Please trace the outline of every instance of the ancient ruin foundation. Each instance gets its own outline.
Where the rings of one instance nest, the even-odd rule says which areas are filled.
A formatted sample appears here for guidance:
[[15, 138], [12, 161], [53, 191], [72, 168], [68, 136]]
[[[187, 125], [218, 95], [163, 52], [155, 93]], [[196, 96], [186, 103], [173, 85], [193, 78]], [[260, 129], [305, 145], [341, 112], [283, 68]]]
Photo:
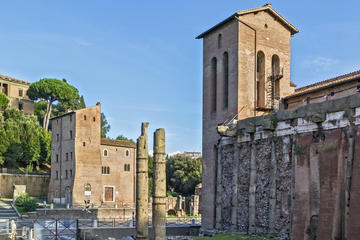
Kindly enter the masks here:
[[230, 126], [219, 126], [218, 131], [222, 137], [217, 146], [217, 165], [216, 204], [215, 208], [216, 218], [216, 226], [217, 230], [248, 233], [255, 233], [275, 236], [285, 239], [301, 240], [306, 239], [357, 239], [360, 234], [360, 209], [359, 205], [360, 191], [360, 95], [356, 94], [345, 98], [319, 103], [310, 104], [294, 110], [285, 110], [269, 115], [241, 120]]
[[154, 240], [161, 240], [165, 239], [166, 233], [166, 171], [165, 148], [165, 132], [163, 128], [159, 128], [154, 133], [154, 158], [153, 173], [154, 171], [153, 180], [153, 216]]
[[141, 136], [137, 140], [137, 153], [136, 176], [136, 226], [137, 234], [136, 239], [148, 239], [148, 155], [147, 132], [147, 128], [150, 123], [142, 123]]

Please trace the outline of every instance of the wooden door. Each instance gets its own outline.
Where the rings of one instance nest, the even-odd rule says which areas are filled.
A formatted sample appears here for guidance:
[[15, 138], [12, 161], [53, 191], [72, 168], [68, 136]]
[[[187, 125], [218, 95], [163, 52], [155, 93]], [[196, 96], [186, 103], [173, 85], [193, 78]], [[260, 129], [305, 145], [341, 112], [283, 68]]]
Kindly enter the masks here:
[[113, 187], [105, 187], [105, 201], [113, 201]]

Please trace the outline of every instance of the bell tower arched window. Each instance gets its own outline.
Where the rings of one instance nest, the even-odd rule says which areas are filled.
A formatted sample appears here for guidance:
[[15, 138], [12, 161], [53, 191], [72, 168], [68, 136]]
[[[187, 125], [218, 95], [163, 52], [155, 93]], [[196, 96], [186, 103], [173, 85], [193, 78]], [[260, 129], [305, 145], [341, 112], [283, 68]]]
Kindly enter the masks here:
[[224, 109], [228, 108], [229, 88], [229, 73], [228, 60], [228, 54], [229, 53], [225, 52], [223, 54], [223, 107]]
[[256, 97], [257, 107], [260, 108], [265, 108], [265, 56], [263, 52], [261, 51], [260, 50], [257, 54], [257, 69], [256, 94], [257, 92]]
[[219, 34], [218, 37], [217, 46], [219, 50], [222, 46], [222, 34]]
[[273, 55], [272, 58], [272, 72], [273, 88], [273, 95], [275, 99], [280, 99], [280, 80], [282, 77], [280, 71], [280, 60], [278, 56], [277, 55]]
[[214, 56], [211, 61], [211, 77], [210, 92], [210, 96], [211, 112], [216, 112], [217, 98], [217, 60]]

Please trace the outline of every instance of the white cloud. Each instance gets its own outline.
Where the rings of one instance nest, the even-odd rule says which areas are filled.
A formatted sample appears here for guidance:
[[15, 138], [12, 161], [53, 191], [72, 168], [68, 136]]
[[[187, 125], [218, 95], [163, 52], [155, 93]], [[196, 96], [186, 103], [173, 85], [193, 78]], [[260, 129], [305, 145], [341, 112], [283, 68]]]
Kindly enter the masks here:
[[304, 64], [308, 67], [314, 67], [312, 68], [316, 71], [320, 71], [329, 70], [334, 66], [338, 64], [340, 62], [336, 59], [328, 58], [326, 57], [319, 56], [315, 57], [309, 57], [305, 59]]
[[88, 47], [95, 45], [93, 42], [84, 41], [80, 40], [77, 40], [76, 43], [81, 46]]

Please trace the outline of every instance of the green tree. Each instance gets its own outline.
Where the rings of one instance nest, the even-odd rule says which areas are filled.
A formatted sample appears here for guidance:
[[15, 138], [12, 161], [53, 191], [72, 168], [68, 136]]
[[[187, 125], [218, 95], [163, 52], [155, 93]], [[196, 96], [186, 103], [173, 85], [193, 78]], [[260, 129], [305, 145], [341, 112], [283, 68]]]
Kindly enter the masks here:
[[[43, 126], [43, 122], [45, 114], [47, 107], [47, 103], [48, 102], [40, 100], [42, 101], [35, 102], [34, 105], [34, 115], [38, 117], [37, 118], [41, 126]], [[53, 112], [52, 110], [52, 116], [53, 114], [54, 110]]]
[[201, 158], [196, 159], [185, 157], [178, 155], [167, 158], [166, 167], [167, 191], [171, 192], [175, 192], [182, 195], [189, 195], [194, 194], [195, 186], [201, 182], [201, 175], [202, 171], [201, 162]]
[[4, 109], [8, 106], [9, 102], [9, 100], [5, 94], [1, 92], [0, 93], [0, 109]]
[[25, 167], [32, 172], [33, 167], [39, 166], [45, 162], [49, 162], [51, 149], [50, 147], [51, 139], [51, 133], [42, 128], [34, 115], [25, 115], [22, 110], [14, 109], [6, 109], [2, 115], [0, 115], [0, 165], [8, 167], [19, 167], [17, 166]]
[[118, 140], [122, 140], [131, 142], [135, 144], [135, 141], [132, 139], [130, 139], [122, 135], [120, 135], [115, 139]]
[[149, 189], [148, 187], [149, 196], [151, 196], [153, 185], [153, 159], [154, 161], [153, 156], [150, 156], [149, 154], [148, 159], [148, 185]]
[[37, 82], [31, 84], [27, 92], [28, 97], [34, 101], [38, 100], [42, 100], [47, 103], [46, 108], [44, 115], [43, 126], [44, 129], [48, 130], [49, 120], [50, 120], [53, 104], [56, 102], [71, 104], [75, 99], [79, 99], [78, 90], [74, 87], [67, 83], [65, 79], [63, 80], [44, 78]]
[[85, 102], [83, 96], [81, 96], [71, 101], [59, 102], [58, 104], [54, 105], [53, 114], [53, 116], [59, 116], [66, 113], [68, 110], [72, 110], [73, 111], [81, 109], [86, 108]]
[[86, 107], [85, 101], [83, 96], [81, 96], [79, 100], [79, 109], [87, 108]]
[[[76, 110], [86, 108], [86, 107], [83, 95], [78, 99], [76, 99], [71, 103], [64, 102], [66, 103], [59, 102], [58, 104], [53, 104], [53, 110], [52, 110], [50, 118], [54, 117], [59, 116], [65, 113], [69, 110]], [[43, 121], [44, 117], [47, 107], [47, 102], [42, 100], [34, 103], [34, 115], [36, 115], [41, 125], [43, 125]]]
[[101, 113], [101, 136], [102, 138], [106, 138], [107, 137], [107, 133], [109, 132], [111, 127], [106, 118], [106, 117], [104, 113]]

